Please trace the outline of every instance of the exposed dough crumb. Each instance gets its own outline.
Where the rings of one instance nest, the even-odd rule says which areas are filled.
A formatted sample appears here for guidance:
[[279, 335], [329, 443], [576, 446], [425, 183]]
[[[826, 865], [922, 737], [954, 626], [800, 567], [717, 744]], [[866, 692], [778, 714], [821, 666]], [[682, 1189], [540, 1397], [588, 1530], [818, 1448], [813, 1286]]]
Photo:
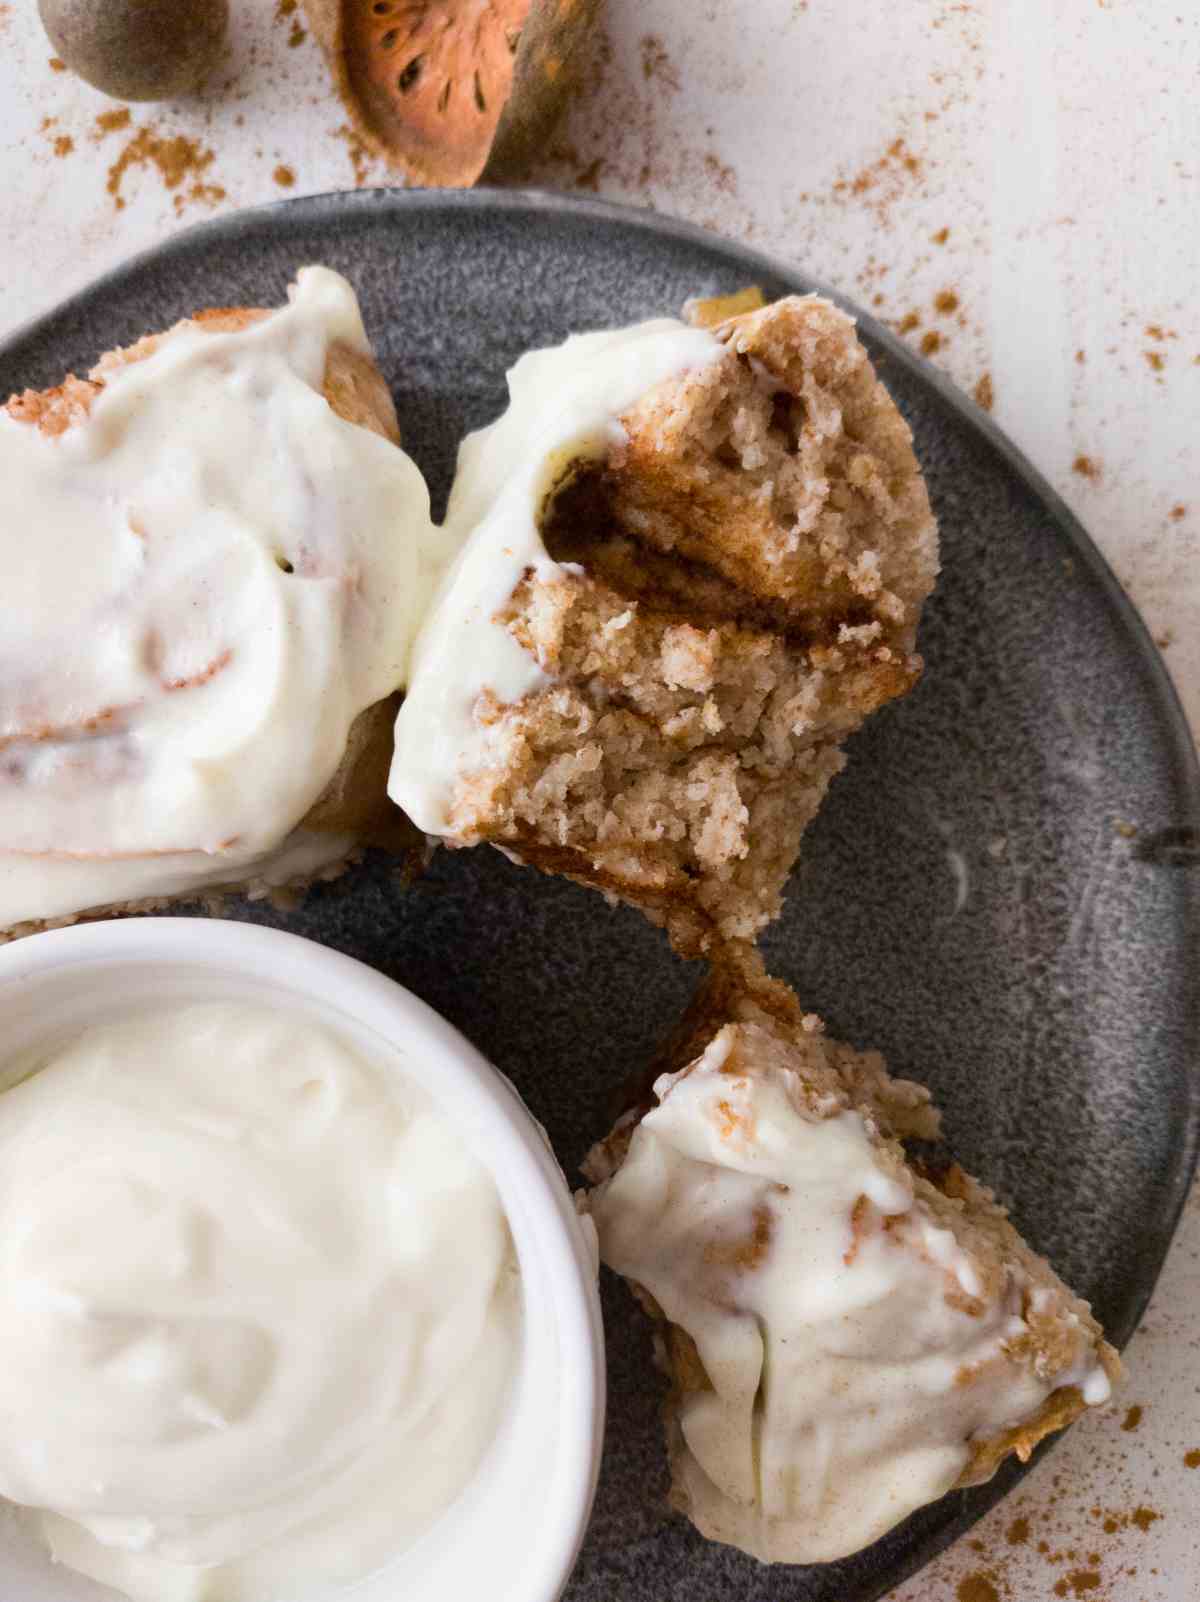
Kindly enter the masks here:
[[563, 567], [549, 577], [527, 573], [499, 617], [554, 681], [515, 705], [486, 704], [476, 711], [502, 735], [500, 762], [459, 779], [451, 812], [451, 837], [461, 845], [490, 840], [538, 867], [568, 874], [641, 906], [687, 952], [706, 948], [715, 937], [751, 937], [775, 915], [803, 833], [843, 761], [839, 744], [870, 712], [912, 687], [922, 666], [914, 651], [917, 620], [937, 570], [937, 532], [907, 426], [873, 371], [848, 316], [817, 297], [794, 297], [729, 318], [714, 329], [725, 356], [647, 393], [622, 419], [624, 438], [603, 461], [570, 470], [548, 503], [541, 532], [548, 551]]

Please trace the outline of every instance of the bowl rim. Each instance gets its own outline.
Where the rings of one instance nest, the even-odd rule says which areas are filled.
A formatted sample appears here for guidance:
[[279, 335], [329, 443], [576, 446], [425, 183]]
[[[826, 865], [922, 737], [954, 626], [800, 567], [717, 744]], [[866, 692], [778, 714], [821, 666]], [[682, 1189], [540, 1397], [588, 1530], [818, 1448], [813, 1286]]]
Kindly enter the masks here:
[[0, 947], [0, 1016], [11, 985], [24, 988], [50, 976], [66, 977], [71, 970], [166, 967], [266, 986], [275, 992], [291, 990], [339, 1013], [388, 1044], [427, 1048], [437, 1066], [436, 1102], [461, 1104], [487, 1142], [473, 1141], [493, 1174], [503, 1165], [505, 1189], [522, 1191], [521, 1219], [506, 1207], [515, 1241], [536, 1251], [540, 1273], [552, 1288], [553, 1317], [561, 1366], [556, 1415], [559, 1421], [553, 1495], [531, 1523], [518, 1596], [528, 1602], [554, 1602], [568, 1581], [588, 1527], [598, 1478], [604, 1431], [606, 1374], [595, 1243], [575, 1209], [571, 1192], [545, 1133], [510, 1082], [457, 1029], [409, 989], [354, 958], [299, 935], [259, 925], [200, 917], [158, 917], [98, 920], [40, 932]]

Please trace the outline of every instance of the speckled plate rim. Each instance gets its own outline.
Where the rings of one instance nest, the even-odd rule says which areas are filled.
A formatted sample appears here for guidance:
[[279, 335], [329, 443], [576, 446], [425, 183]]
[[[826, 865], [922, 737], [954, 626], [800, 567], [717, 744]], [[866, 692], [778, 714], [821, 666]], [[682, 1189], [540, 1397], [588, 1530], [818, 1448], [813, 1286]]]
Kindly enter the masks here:
[[[297, 197], [239, 211], [190, 226], [122, 262], [46, 312], [24, 323], [0, 342], [0, 361], [28, 339], [54, 334], [54, 325], [84, 313], [96, 294], [117, 292], [143, 268], [193, 256], [201, 248], [311, 223], [323, 227], [343, 216], [361, 214], [388, 222], [412, 213], [572, 217], [714, 253], [743, 273], [748, 283], [764, 278], [792, 286], [799, 293], [821, 293], [843, 308], [892, 363], [929, 391], [1002, 461], [1007, 472], [1038, 502], [1110, 608], [1146, 675], [1148, 698], [1157, 704], [1163, 720], [1163, 740], [1186, 814], [1177, 822], [1200, 832], [1200, 758], [1175, 686], [1147, 627], [1092, 538], [1056, 490], [1004, 432], [945, 375], [914, 354], [900, 338], [851, 299], [783, 259], [662, 213], [598, 199], [540, 190], [503, 189], [447, 190], [377, 187]], [[1126, 1326], [1109, 1332], [1122, 1348], [1139, 1326], [1153, 1293], [1195, 1175], [1200, 1154], [1200, 982], [1191, 994], [1187, 1030], [1188, 1098], [1159, 1215], [1146, 1230], [1147, 1249], [1139, 1265], [1140, 1293], [1133, 1299]], [[1056, 1442], [1045, 1440], [1027, 1465], [1011, 1460], [989, 1484], [960, 1494], [964, 1506], [914, 1544], [878, 1585], [856, 1593], [853, 1602], [877, 1602], [976, 1524]], [[1200, 870], [1189, 864], [1185, 939], [1200, 959]]]

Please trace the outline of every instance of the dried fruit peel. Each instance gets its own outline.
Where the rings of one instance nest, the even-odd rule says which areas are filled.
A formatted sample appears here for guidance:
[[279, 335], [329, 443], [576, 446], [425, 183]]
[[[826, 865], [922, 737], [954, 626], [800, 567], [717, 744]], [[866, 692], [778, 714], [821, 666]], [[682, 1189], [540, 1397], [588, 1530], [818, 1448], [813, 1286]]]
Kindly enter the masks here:
[[580, 49], [598, 15], [600, 0], [304, 0], [310, 27], [320, 43], [356, 132], [367, 146], [417, 182], [431, 186], [468, 187], [483, 177], [502, 178], [519, 170], [544, 144], [578, 75]]
[[750, 286], [721, 296], [691, 299], [686, 302], [684, 311], [685, 319], [696, 327], [712, 328], [735, 316], [761, 309], [767, 303], [759, 286]]

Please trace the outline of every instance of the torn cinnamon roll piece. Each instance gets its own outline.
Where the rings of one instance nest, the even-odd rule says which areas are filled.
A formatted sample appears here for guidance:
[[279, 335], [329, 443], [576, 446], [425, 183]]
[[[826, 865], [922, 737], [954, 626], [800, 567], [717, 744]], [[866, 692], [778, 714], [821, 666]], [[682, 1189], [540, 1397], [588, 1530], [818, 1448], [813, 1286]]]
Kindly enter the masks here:
[[442, 547], [420, 473], [400, 448], [392, 399], [371, 355], [353, 291], [336, 273], [303, 269], [284, 309], [211, 311], [103, 357], [89, 377], [13, 397], [0, 412], [0, 584], [6, 603], [0, 651], [0, 939], [93, 914], [145, 910], [226, 887], [260, 891], [331, 875], [364, 843], [411, 844], [414, 834], [385, 796], [392, 722], [413, 636], [436, 580]]
[[876, 376], [847, 315], [812, 295], [737, 314], [710, 328], [664, 319], [613, 332], [585, 334], [523, 357], [509, 373], [510, 407], [494, 424], [464, 440], [446, 522], [458, 554], [417, 642], [411, 685], [398, 719], [390, 794], [423, 830], [459, 847], [488, 841], [543, 869], [566, 874], [640, 906], [691, 953], [719, 938], [750, 937], [775, 915], [803, 833], [842, 763], [841, 742], [871, 711], [908, 690], [920, 673], [915, 629], [937, 570], [936, 529], [907, 426]]
[[938, 1120], [920, 1086], [890, 1078], [880, 1057], [831, 1042], [785, 986], [764, 979], [747, 956], [740, 972], [726, 968], [703, 989], [654, 1086], [652, 1105], [631, 1111], [590, 1155], [584, 1169], [596, 1187], [579, 1201], [596, 1223], [603, 1262], [627, 1279], [655, 1323], [657, 1355], [671, 1382], [665, 1413], [673, 1503], [707, 1537], [732, 1544], [767, 1562], [814, 1563], [844, 1558], [879, 1538], [913, 1511], [953, 1488], [983, 1481], [1013, 1452], [1025, 1459], [1041, 1438], [1108, 1397], [1120, 1365], [1089, 1308], [1019, 1236], [991, 1194], [956, 1166], [933, 1172], [907, 1159], [901, 1138], [934, 1135]]

